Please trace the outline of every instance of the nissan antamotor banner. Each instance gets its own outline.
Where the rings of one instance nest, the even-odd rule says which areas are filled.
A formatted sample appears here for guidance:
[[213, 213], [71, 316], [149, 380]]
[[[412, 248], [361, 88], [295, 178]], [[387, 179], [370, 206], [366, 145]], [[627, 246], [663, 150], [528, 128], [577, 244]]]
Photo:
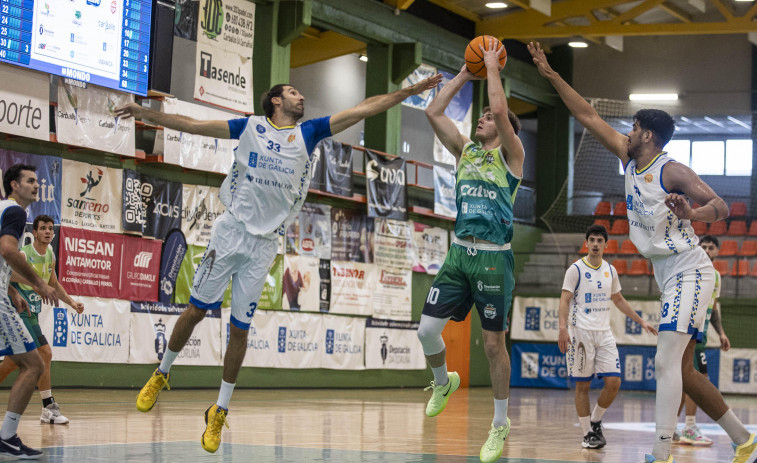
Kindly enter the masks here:
[[385, 160], [383, 156], [366, 149], [365, 153], [367, 161], [365, 169], [368, 210], [368, 217], [378, 217], [397, 220], [407, 220], [406, 161], [402, 158], [397, 158]]

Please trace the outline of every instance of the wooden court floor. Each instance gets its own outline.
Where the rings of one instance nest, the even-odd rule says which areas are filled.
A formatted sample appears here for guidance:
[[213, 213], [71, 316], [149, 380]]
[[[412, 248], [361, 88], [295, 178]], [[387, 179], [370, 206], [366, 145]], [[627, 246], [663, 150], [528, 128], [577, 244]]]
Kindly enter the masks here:
[[[45, 450], [43, 461], [84, 462], [214, 462], [218, 461], [261, 462], [477, 462], [480, 447], [486, 439], [493, 412], [492, 392], [487, 388], [459, 389], [451, 399], [446, 410], [436, 418], [424, 417], [425, 402], [428, 396], [421, 388], [408, 389], [346, 390], [263, 390], [237, 389], [232, 399], [228, 421], [230, 428], [224, 429], [222, 446], [216, 454], [209, 454], [200, 448], [199, 439], [204, 427], [203, 412], [218, 396], [215, 390], [165, 390], [154, 409], [146, 415], [137, 411], [134, 404], [136, 390], [55, 390], [55, 396], [70, 423], [64, 426], [39, 423], [41, 407], [36, 391], [19, 428], [19, 434], [27, 445]], [[641, 462], [653, 439], [654, 395], [647, 393], [622, 392], [605, 417], [607, 447], [601, 450], [583, 450], [572, 400], [572, 391], [527, 389], [513, 389], [509, 411], [512, 427], [501, 462], [517, 463], [558, 462]], [[730, 440], [700, 412], [699, 425], [715, 442], [712, 448], [673, 447], [677, 463], [731, 462]], [[757, 432], [757, 399], [735, 396], [728, 398], [732, 408], [753, 432]], [[8, 389], [0, 391], [0, 402], [5, 410]]]

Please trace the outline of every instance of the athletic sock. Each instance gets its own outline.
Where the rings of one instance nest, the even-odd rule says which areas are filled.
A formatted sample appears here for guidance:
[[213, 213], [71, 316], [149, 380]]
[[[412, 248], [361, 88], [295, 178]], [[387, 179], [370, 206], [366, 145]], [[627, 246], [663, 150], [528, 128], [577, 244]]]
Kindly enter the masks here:
[[164, 374], [168, 374], [173, 363], [178, 355], [179, 352], [175, 352], [167, 348], [164, 354], [159, 367], [158, 368], [160, 372]]
[[578, 419], [582, 429], [583, 435], [584, 436], [585, 436], [590, 432], [592, 431], [590, 420], [591, 422], [591, 420], [590, 416], [586, 416], [582, 417], [579, 416]]
[[501, 399], [503, 400], [494, 399], [495, 413], [493, 421], [493, 426], [498, 427], [502, 426], [506, 426], [507, 422], [508, 400], [510, 399]]
[[696, 424], [696, 416], [694, 415], [686, 415], [685, 418], [685, 427], [688, 428], [694, 427]]
[[17, 434], [17, 430], [20, 422], [21, 415], [13, 412], [7, 411], [0, 431], [0, 439], [6, 440], [12, 437]]
[[236, 383], [228, 383], [222, 380], [218, 398], [216, 405], [224, 409], [228, 410], [229, 406], [230, 399]]
[[447, 365], [446, 362], [441, 366], [431, 368], [434, 375], [435, 386], [442, 386], [447, 384], [449, 380], [448, 375]]
[[55, 402], [50, 389], [47, 390], [41, 391], [40, 390], [40, 395], [42, 399], [43, 407], [46, 407], [51, 404]]
[[667, 460], [670, 454], [671, 448], [672, 438], [675, 427], [670, 427], [656, 426], [656, 435], [655, 442], [652, 453], [656, 460], [663, 461]]
[[736, 445], [741, 445], [748, 441], [750, 437], [750, 433], [743, 425], [739, 419], [730, 408], [728, 410], [717, 422], [726, 432]]
[[591, 415], [591, 416], [590, 420], [593, 422], [597, 422], [601, 421], [603, 416], [607, 409], [601, 407], [597, 404], [596, 404]]

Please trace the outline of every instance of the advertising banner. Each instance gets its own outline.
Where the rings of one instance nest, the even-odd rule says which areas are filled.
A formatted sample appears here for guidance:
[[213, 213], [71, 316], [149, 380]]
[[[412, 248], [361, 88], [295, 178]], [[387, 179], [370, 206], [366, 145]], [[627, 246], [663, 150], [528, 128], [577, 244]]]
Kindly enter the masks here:
[[456, 197], [455, 188], [456, 182], [455, 171], [452, 169], [448, 169], [438, 166], [434, 166], [433, 170], [434, 180], [434, 214], [441, 215], [447, 217], [455, 218], [457, 214]]
[[1, 65], [0, 67], [0, 82], [4, 82], [0, 90], [0, 132], [47, 141], [50, 141], [50, 106], [49, 101], [50, 89], [49, 74], [26, 70], [15, 66]]
[[129, 358], [129, 301], [106, 298], [73, 297], [84, 304], [84, 311], [80, 314], [69, 308], [44, 306], [38, 318], [43, 333], [52, 346], [53, 357], [58, 361], [106, 363], [120, 364], [127, 363]]
[[403, 158], [386, 159], [382, 156], [367, 149], [365, 153], [367, 162], [365, 167], [368, 210], [368, 217], [380, 217], [397, 220], [407, 220], [406, 162]]
[[62, 191], [61, 214], [61, 226], [114, 233], [118, 233], [121, 229], [122, 207], [122, 173], [117, 169], [93, 165], [64, 159], [63, 164]]
[[[274, 366], [274, 360], [273, 356], [277, 353], [278, 345], [278, 326], [276, 314], [283, 312], [279, 311], [256, 310], [248, 333], [247, 350], [243, 361], [242, 366], [247, 367], [253, 367], [270, 368]], [[230, 308], [221, 308], [222, 318], [222, 332], [221, 346], [222, 350], [221, 355], [224, 356], [227, 348], [230, 334]]]
[[413, 241], [414, 226], [412, 221], [398, 221], [389, 219], [377, 218], [374, 227], [374, 263], [378, 266], [383, 268], [402, 269], [411, 269], [415, 260]]
[[59, 79], [57, 103], [56, 128], [57, 142], [85, 147], [131, 157], [135, 157], [135, 122], [133, 118], [120, 118], [115, 115], [115, 109], [134, 101], [134, 95], [127, 93], [107, 90], [101, 87], [91, 85], [86, 88], [81, 88], [63, 83], [63, 79]]
[[412, 293], [412, 269], [391, 269], [383, 268], [377, 265], [376, 271], [378, 275], [371, 298], [372, 308], [372, 314], [373, 318], [410, 321], [412, 309], [411, 303]]
[[[225, 174], [229, 172], [233, 159], [233, 152], [238, 144], [238, 140], [226, 139], [220, 139], [182, 132], [167, 128], [163, 130], [163, 136], [156, 135], [154, 153], [164, 155], [164, 162], [192, 169]], [[163, 103], [162, 110], [167, 114], [177, 114], [182, 115], [191, 114], [193, 118], [201, 120], [227, 120], [241, 117], [233, 113], [210, 108], [172, 98], [166, 98]]]
[[[167, 348], [169, 338], [179, 317], [187, 305], [181, 305], [143, 302], [130, 302], [129, 331], [130, 346], [129, 351], [129, 363], [147, 364], [160, 362]], [[205, 365], [216, 366], [222, 364], [221, 349], [221, 309], [207, 310], [205, 318], [196, 325], [187, 343], [179, 353], [175, 361], [175, 365]]]
[[195, 99], [245, 113], [253, 113], [252, 72], [252, 57], [255, 15], [255, 4], [245, 0], [200, 0], [199, 17], [197, 24], [197, 44], [196, 65], [197, 73], [195, 77], [194, 94]]
[[330, 313], [370, 316], [372, 312], [370, 304], [372, 292], [374, 288], [373, 280], [376, 269], [374, 265], [355, 262], [331, 261], [331, 290]]
[[[39, 215], [47, 215], [53, 218], [55, 224], [60, 224], [61, 216], [62, 172], [62, 158], [53, 156], [45, 156], [0, 149], [0, 174], [4, 174], [8, 168], [15, 164], [27, 164], [35, 166], [39, 187], [37, 201], [31, 204], [27, 210], [27, 220], [30, 224]], [[4, 186], [0, 185], [0, 191], [4, 200], [8, 193], [4, 191]]]
[[353, 149], [351, 145], [343, 144], [332, 139], [325, 139], [322, 143], [322, 152], [321, 157], [324, 171], [325, 191], [341, 196], [348, 197], [352, 197], [353, 193], [352, 167], [353, 165]]
[[283, 297], [282, 300], [282, 307], [284, 310], [303, 311], [313, 311], [318, 312], [320, 309], [320, 301], [319, 297], [320, 287], [320, 275], [319, 271], [320, 259], [316, 257], [291, 255], [284, 255], [284, 269], [282, 288]]
[[[402, 84], [402, 88], [410, 87], [425, 79], [433, 76], [437, 74], [437, 68], [426, 64], [422, 64], [403, 80]], [[411, 96], [402, 101], [402, 105], [421, 110], [425, 110], [436, 95], [437, 89], [438, 88], [434, 87], [420, 94]]]
[[365, 336], [365, 365], [366, 369], [388, 369], [411, 370], [421, 370], [426, 368], [426, 362], [421, 345], [417, 337], [418, 322], [411, 322], [369, 319], [365, 321], [366, 325]]
[[282, 310], [282, 285], [284, 269], [284, 256], [281, 254], [277, 254], [268, 273], [258, 304], [258, 309], [267, 310]]
[[365, 323], [364, 319], [356, 317], [322, 315], [321, 318], [325, 333], [324, 349], [321, 361], [321, 368], [344, 370], [364, 370]]
[[[180, 304], [188, 304], [192, 289], [194, 273], [202, 260], [206, 249], [204, 246], [187, 245], [187, 251], [180, 268], [175, 290], [175, 303]], [[222, 303], [222, 307], [230, 307], [231, 295], [231, 280], [229, 280], [229, 284], [224, 294]], [[218, 301], [202, 301], [209, 303]]]
[[116, 234], [98, 232], [63, 226], [61, 230], [58, 280], [70, 295], [90, 296], [106, 298], [119, 298], [120, 292], [122, 249], [125, 236]]
[[158, 301], [164, 304], [169, 304], [172, 302], [181, 264], [187, 251], [187, 244], [183, 233], [177, 229], [173, 229], [167, 236], [162, 245], [160, 265]]
[[123, 250], [122, 254], [119, 299], [153, 302], [158, 301], [159, 277], [162, 241], [158, 240], [141, 238], [129, 236], [123, 236]]
[[363, 212], [347, 209], [331, 208], [331, 259], [339, 261], [350, 261], [368, 263], [373, 263], [373, 242], [374, 220], [367, 217]]
[[327, 143], [331, 143], [331, 139], [327, 138], [319, 142], [314, 149], [311, 158], [312, 165], [311, 172], [311, 180], [309, 188], [315, 190], [326, 191], [326, 169], [327, 155], [325, 145]]
[[413, 271], [420, 272], [424, 272], [432, 275], [436, 275], [443, 264], [449, 249], [449, 237], [448, 230], [430, 226], [415, 222], [413, 242], [416, 259], [413, 267]]
[[181, 227], [188, 243], [201, 246], [207, 246], [210, 240], [213, 223], [225, 210], [225, 206], [221, 202], [219, 196], [219, 188], [200, 185], [184, 185], [183, 188]]
[[182, 184], [177, 182], [170, 182], [125, 168], [123, 172], [123, 206], [122, 221], [124, 231], [137, 233], [147, 237], [154, 237], [160, 239], [164, 239], [169, 230], [181, 227], [182, 198]]
[[[719, 379], [719, 391], [726, 393], [757, 394], [757, 349], [751, 349], [733, 348], [726, 352], [720, 352]], [[708, 371], [713, 369], [708, 356]]]
[[305, 203], [298, 215], [299, 233], [299, 255], [312, 256], [327, 260], [331, 258], [331, 206], [311, 203]]

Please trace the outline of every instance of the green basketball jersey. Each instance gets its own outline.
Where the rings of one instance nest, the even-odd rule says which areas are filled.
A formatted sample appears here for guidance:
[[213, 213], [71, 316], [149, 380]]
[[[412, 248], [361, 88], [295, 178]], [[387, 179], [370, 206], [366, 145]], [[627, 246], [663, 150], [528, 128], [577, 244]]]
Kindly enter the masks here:
[[480, 145], [471, 142], [464, 147], [458, 167], [456, 178], [456, 196], [457, 214], [454, 234], [459, 237], [470, 236], [499, 244], [510, 243], [513, 233], [513, 204], [521, 179], [511, 173], [500, 152], [499, 147], [488, 151], [482, 150]]
[[[55, 257], [51, 247], [49, 245], [45, 255], [38, 254], [32, 243], [21, 248], [21, 252], [25, 254], [28, 264], [34, 269], [37, 274], [44, 282], [48, 282], [54, 270], [55, 262]], [[11, 283], [27, 301], [29, 305], [30, 311], [37, 314], [41, 312], [41, 300], [38, 294], [29, 286], [16, 283]]]
[[706, 345], [707, 335], [711, 317], [714, 306], [715, 300], [719, 297], [720, 293], [721, 281], [721, 276], [719, 272], [715, 269], [715, 283], [714, 287], [711, 301], [707, 309], [705, 322], [703, 332], [703, 337], [702, 346]]

